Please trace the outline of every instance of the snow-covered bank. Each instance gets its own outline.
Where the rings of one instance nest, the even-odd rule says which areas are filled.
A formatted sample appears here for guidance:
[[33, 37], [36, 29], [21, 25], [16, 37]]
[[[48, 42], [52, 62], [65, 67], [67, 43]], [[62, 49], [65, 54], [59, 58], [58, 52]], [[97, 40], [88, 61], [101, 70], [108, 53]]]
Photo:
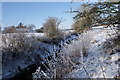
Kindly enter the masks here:
[[[119, 63], [119, 52], [115, 52], [115, 54], [113, 54], [105, 53], [104, 48], [104, 46], [103, 46], [108, 39], [113, 38], [116, 36], [116, 32], [114, 30], [108, 29], [95, 29], [88, 31], [78, 36], [80, 37], [72, 41], [71, 42], [70, 44], [66, 43], [63, 43], [66, 45], [62, 45], [61, 51], [58, 53], [57, 53], [59, 57], [53, 58], [58, 62], [52, 62], [52, 63], [49, 61], [50, 66], [56, 66], [55, 68], [51, 68], [54, 70], [50, 72], [55, 79], [57, 75], [57, 78], [113, 78], [119, 75], [118, 71], [119, 67], [119, 64], [116, 64], [117, 60]], [[50, 77], [49, 71], [47, 72], [42, 71], [39, 66], [39, 68], [35, 71], [37, 72], [33, 73], [33, 78], [37, 78], [46, 77], [46, 78]], [[72, 40], [72, 36], [69, 40], [64, 40], [67, 41]]]
[[[29, 71], [29, 66], [33, 65], [37, 65], [37, 67], [46, 62], [46, 58], [50, 57], [51, 54], [49, 53], [53, 53], [53, 46], [54, 48], [53, 44], [50, 43], [53, 41], [48, 40], [49, 38], [44, 39], [48, 41], [48, 43], [45, 43], [41, 42], [38, 40], [36, 39], [41, 39], [42, 36], [43, 38], [43, 34], [39, 33], [26, 33], [22, 34], [12, 33], [10, 34], [2, 34], [2, 38], [3, 42], [1, 42], [3, 50], [2, 53], [3, 51], [3, 66], [2, 64], [3, 68], [3, 78], [8, 78], [6, 79], [12, 78], [17, 75], [20, 75], [22, 71], [22, 74], [24, 74], [23, 72], [27, 70]], [[72, 41], [73, 40], [76, 39], [76, 36], [72, 35]], [[69, 36], [65, 38], [67, 38], [67, 39], [71, 37], [71, 36]], [[63, 40], [63, 46], [64, 44], [64, 38]], [[65, 42], [67, 42], [66, 40]]]
[[[46, 51], [51, 51], [53, 46], [49, 44], [47, 44], [40, 42], [33, 38], [29, 36], [29, 37], [23, 34], [2, 34], [2, 38], [3, 42], [1, 43], [2, 45], [2, 67], [3, 65], [2, 71], [3, 69], [2, 73], [3, 79], [7, 79], [12, 78], [17, 75], [23, 74], [25, 69], [29, 71], [29, 66], [34, 65], [38, 66], [38, 65], [40, 66], [42, 61], [43, 62], [45, 63], [44, 57], [45, 58], [50, 55], [48, 54], [51, 53]], [[32, 33], [31, 36], [32, 34], [35, 38], [37, 35], [35, 37]]]
[[[116, 36], [115, 31], [108, 29], [95, 29], [86, 32], [82, 34], [78, 34], [74, 33], [70, 35], [64, 36], [63, 38], [57, 45], [49, 43], [45, 43], [41, 42], [35, 38], [42, 37], [38, 34], [35, 34], [31, 36], [27, 36], [24, 40], [18, 36], [19, 38], [12, 40], [17, 40], [19, 44], [19, 40], [21, 40], [24, 44], [25, 42], [24, 47], [22, 46], [20, 50], [16, 44], [12, 44], [15, 46], [13, 50], [17, 50], [14, 52], [18, 54], [13, 55], [13, 51], [9, 51], [10, 48], [5, 49], [7, 52], [3, 52], [3, 71], [3, 76], [8, 78], [12, 77], [21, 72], [21, 70], [23, 70], [30, 65], [35, 64], [37, 64], [38, 70], [37, 68], [37, 73], [34, 73], [34, 75], [37, 75], [37, 78], [41, 76], [39, 72], [42, 63], [40, 62], [46, 62], [49, 66], [50, 67], [49, 72], [50, 72], [51, 69], [51, 74], [54, 73], [54, 75], [59, 75], [60, 78], [62, 73], [62, 77], [79, 78], [114, 78], [117, 74], [119, 66], [116, 62], [120, 58], [116, 56], [120, 54], [119, 52], [117, 52], [114, 54], [110, 54], [104, 51], [103, 46], [108, 39], [113, 38]], [[49, 74], [45, 72], [47, 71], [42, 71], [46, 77], [46, 75]], [[54, 69], [55, 65], [57, 69], [54, 71], [52, 73], [52, 69], [54, 70]], [[30, 49], [26, 49], [26, 47], [29, 48], [30, 46]], [[50, 41], [48, 40], [48, 42], [52, 42]], [[5, 41], [8, 42], [9, 44], [9, 41]], [[11, 66], [9, 65], [14, 64]], [[35, 76], [32, 77], [36, 78]], [[6, 40], [11, 40], [9, 39], [8, 39]], [[57, 54], [57, 59], [56, 57]], [[56, 73], [54, 72], [57, 71]]]
[[110, 30], [95, 30], [93, 31], [88, 32], [90, 33], [90, 35], [94, 38], [91, 41], [89, 48], [87, 53], [88, 55], [84, 57], [80, 57], [79, 60], [79, 62], [82, 64], [78, 65], [74, 65], [76, 66], [76, 69], [75, 69], [70, 73], [66, 76], [68, 77], [73, 78], [113, 78], [117, 75], [118, 75], [119, 64], [114, 63], [119, 59], [120, 59], [120, 53], [118, 52], [114, 53], [116, 54], [111, 55], [107, 53], [105, 53], [103, 49], [103, 45], [106, 40], [115, 36], [115, 35], [114, 31]]

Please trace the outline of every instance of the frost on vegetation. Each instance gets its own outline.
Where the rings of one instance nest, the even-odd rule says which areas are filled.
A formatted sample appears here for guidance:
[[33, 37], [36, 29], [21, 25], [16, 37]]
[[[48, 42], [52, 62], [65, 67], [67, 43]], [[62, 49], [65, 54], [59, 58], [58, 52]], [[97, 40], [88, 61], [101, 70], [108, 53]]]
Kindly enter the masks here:
[[[45, 44], [36, 40], [36, 36], [30, 34], [24, 33], [11, 33], [7, 34], [2, 34], [2, 64], [3, 68], [2, 72], [3, 74], [3, 78], [10, 78], [16, 75], [21, 74], [22, 71], [27, 70], [25, 69], [33, 64], [37, 64], [37, 65], [41, 63], [41, 61], [42, 61], [46, 62], [43, 59], [47, 56], [49, 55], [49, 50], [50, 50], [52, 45], [48, 44]], [[11, 65], [12, 64], [14, 65]]]
[[22, 33], [18, 34], [3, 34], [2, 37], [2, 46], [3, 48], [12, 47], [10, 48], [14, 47], [18, 48], [18, 50], [22, 48], [28, 48], [28, 46], [32, 46], [32, 40], [33, 42], [34, 38], [29, 37], [28, 38], [26, 34]]
[[[62, 48], [60, 52], [59, 53], [58, 52], [56, 57], [56, 51], [55, 50], [52, 54], [53, 58], [50, 62], [48, 59], [48, 63], [50, 67], [50, 70], [52, 70], [51, 72], [53, 73], [52, 78], [54, 77], [55, 78], [61, 78], [65, 77], [65, 75], [69, 73], [73, 70], [74, 70], [75, 67], [73, 67], [77, 64], [80, 64], [79, 60], [78, 62], [80, 55], [81, 57], [81, 54], [85, 53], [85, 55], [88, 48], [89, 48], [89, 44], [92, 39], [92, 36], [89, 36], [89, 33], [87, 32], [85, 33], [80, 36], [79, 35], [79, 40], [77, 41], [73, 41], [70, 45], [66, 45], [62, 46]], [[42, 71], [38, 69], [33, 75], [33, 78], [37, 76], [36, 75], [39, 77], [40, 77], [42, 76], [38, 74], [42, 74], [44, 72], [40, 72]], [[55, 46], [54, 49], [56, 48]], [[45, 78], [45, 75], [44, 76]]]
[[[83, 58], [83, 64], [80, 64], [81, 66], [75, 70], [71, 72], [68, 76], [72, 78], [86, 78], [87, 75], [87, 78], [114, 78], [117, 74], [119, 66], [118, 64], [114, 64], [116, 63], [114, 62], [118, 60], [118, 54], [116, 53], [113, 55], [111, 55], [107, 53], [103, 53], [103, 51], [101, 49], [103, 44], [106, 40], [107, 39], [111, 37], [105, 32], [107, 31], [102, 31], [104, 32], [100, 32], [93, 35], [94, 36], [93, 39], [91, 46], [91, 50], [90, 47], [88, 51], [88, 56]], [[93, 41], [96, 41], [94, 44]], [[103, 40], [102, 38], [103, 36]], [[80, 60], [82, 60], [81, 58]], [[112, 37], [112, 34], [111, 35]], [[84, 73], [86, 74], [83, 74]]]
[[[50, 68], [50, 70], [46, 70], [53, 74], [51, 74], [51, 75], [44, 71], [44, 73], [38, 68], [36, 72], [34, 73], [33, 74], [33, 78], [41, 78], [41, 76], [44, 76], [46, 78], [50, 77], [51, 78], [114, 78], [118, 73], [117, 74], [119, 66], [119, 65], [114, 62], [119, 59], [117, 57], [118, 54], [117, 53], [113, 55], [108, 54], [103, 52], [101, 49], [103, 47], [103, 43], [107, 40], [106, 39], [110, 38], [106, 30], [100, 31], [102, 30], [95, 30], [93, 31], [89, 31], [80, 35], [79, 34], [79, 39], [77, 41], [73, 41], [70, 45], [66, 45], [62, 46], [60, 53], [57, 53], [57, 57], [54, 53], [53, 58], [51, 61], [48, 61]], [[108, 31], [111, 32], [111, 36], [113, 35], [112, 32], [113, 31]], [[84, 54], [84, 49], [86, 53], [86, 55], [84, 55]], [[57, 52], [52, 52], [55, 53]]]
[[[3, 34], [2, 37], [2, 46], [3, 58], [7, 58], [9, 56], [10, 56], [12, 57], [10, 58], [14, 58], [18, 56], [20, 57], [22, 55], [30, 55], [27, 53], [30, 53], [38, 48], [38, 46], [36, 42], [36, 39], [31, 37], [27, 37], [26, 34], [22, 33], [18, 34]], [[8, 56], [4, 56], [7, 55], [8, 55]], [[5, 59], [2, 60], [4, 61]]]

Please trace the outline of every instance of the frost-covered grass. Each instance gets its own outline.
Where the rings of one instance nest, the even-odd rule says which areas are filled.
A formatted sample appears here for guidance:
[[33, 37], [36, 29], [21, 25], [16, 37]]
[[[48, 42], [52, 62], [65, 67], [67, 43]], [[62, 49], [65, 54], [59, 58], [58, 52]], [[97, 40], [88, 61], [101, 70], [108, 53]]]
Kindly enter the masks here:
[[15, 48], [17, 50], [26, 50], [26, 51], [31, 48], [33, 47], [33, 42], [31, 41], [35, 41], [35, 39], [27, 36], [25, 35], [27, 34], [21, 33], [17, 34], [8, 34], [10, 35], [7, 34], [3, 35], [2, 38], [2, 46], [3, 50], [5, 48], [10, 48], [11, 50]]
[[48, 55], [49, 57], [49, 52], [46, 51], [52, 50], [52, 45], [48, 44], [45, 44], [41, 42], [39, 42], [33, 34], [29, 34], [31, 35], [29, 37], [27, 33], [18, 33], [20, 34], [12, 33], [14, 34], [10, 33], [12, 34], [2, 34], [2, 64], [3, 68], [2, 69], [3, 73], [2, 77], [5, 78], [11, 78], [17, 75], [18, 74], [20, 74], [25, 69], [33, 64], [37, 64], [37, 65], [41, 63], [42, 61], [45, 62], [43, 59], [47, 57]]
[[[3, 34], [2, 39], [2, 47], [5, 49], [11, 50], [13, 52], [11, 53], [16, 53], [16, 50], [26, 51], [28, 52], [27, 54], [32, 51], [35, 52], [35, 53], [40, 51], [38, 46], [47, 47], [49, 47], [50, 54], [49, 58], [45, 58], [45, 60], [49, 66], [49, 68], [45, 66], [47, 69], [46, 71], [43, 71], [40, 66], [34, 74], [33, 72], [33, 76], [34, 80], [36, 78], [114, 78], [117, 74], [119, 66], [116, 62], [119, 58], [119, 52], [115, 52], [114, 54], [110, 54], [107, 52], [104, 51], [107, 49], [106, 46], [104, 46], [108, 40], [115, 37], [116, 36], [115, 31], [108, 29], [93, 29], [95, 30], [90, 30], [79, 35], [77, 39], [74, 39], [77, 37], [74, 35], [72, 35], [60, 42], [61, 48], [55, 45], [53, 46], [51, 44], [47, 45], [39, 42], [40, 41], [36, 40], [42, 37], [43, 39], [44, 34], [34, 33], [19, 34]], [[46, 54], [41, 54], [41, 56], [44, 55]], [[46, 51], [43, 53], [47, 53]], [[8, 54], [10, 53], [9, 51]], [[72, 42], [69, 42], [70, 41]], [[61, 51], [58, 51], [59, 50]], [[43, 64], [44, 66], [44, 63]]]
[[[50, 61], [48, 61], [50, 68], [51, 66], [49, 73], [48, 72], [44, 72], [44, 75], [42, 70], [42, 73], [40, 69], [36, 71], [33, 75], [33, 78], [42, 78], [40, 77], [49, 78], [49, 77], [56, 78], [114, 78], [117, 74], [118, 76], [118, 71], [119, 65], [114, 62], [118, 60], [118, 57], [117, 57], [119, 53], [116, 52], [114, 55], [110, 55], [110, 54], [104, 52], [103, 47], [103, 45], [107, 39], [114, 37], [116, 35], [114, 31], [112, 30], [106, 29], [100, 30], [102, 29], [94, 30], [88, 31], [80, 35], [78, 40], [77, 41], [73, 41], [71, 44], [62, 46], [61, 52], [57, 53], [57, 57], [56, 55], [53, 55], [54, 58]], [[51, 75], [49, 74], [50, 72], [51, 74]], [[55, 53], [54, 51], [53, 53]], [[85, 56], [84, 54], [85, 52]]]
[[110, 30], [94, 30], [96, 31], [92, 31], [93, 40], [92, 41], [90, 44], [92, 46], [89, 46], [88, 55], [87, 57], [83, 57], [83, 59], [81, 57], [79, 60], [81, 63], [82, 59], [83, 61], [83, 63], [76, 67], [78, 68], [74, 70], [69, 74], [68, 73], [68, 77], [75, 78], [114, 78], [117, 74], [119, 66], [118, 64], [115, 64], [115, 60], [116, 61], [119, 59], [115, 57], [118, 57], [118, 53], [115, 53], [115, 55], [111, 55], [107, 53], [104, 53], [102, 49], [104, 41], [105, 42], [109, 37], [110, 39], [112, 35], [113, 37], [114, 32]]

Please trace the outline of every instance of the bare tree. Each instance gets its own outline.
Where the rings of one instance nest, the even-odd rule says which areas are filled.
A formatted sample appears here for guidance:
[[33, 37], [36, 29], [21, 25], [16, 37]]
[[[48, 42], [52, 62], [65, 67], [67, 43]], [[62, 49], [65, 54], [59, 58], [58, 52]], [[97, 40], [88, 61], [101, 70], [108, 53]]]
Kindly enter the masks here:
[[44, 32], [48, 38], [49, 37], [52, 38], [57, 37], [61, 35], [61, 32], [58, 28], [60, 24], [62, 21], [63, 20], [53, 17], [49, 17], [46, 21], [44, 24], [43, 22]]

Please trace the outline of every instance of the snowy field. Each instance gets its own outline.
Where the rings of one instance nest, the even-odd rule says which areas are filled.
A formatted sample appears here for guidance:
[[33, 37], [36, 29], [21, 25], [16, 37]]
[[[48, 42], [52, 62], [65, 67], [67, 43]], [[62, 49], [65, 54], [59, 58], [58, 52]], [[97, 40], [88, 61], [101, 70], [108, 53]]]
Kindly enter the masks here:
[[[24, 34], [28, 36], [28, 37], [32, 36], [36, 37], [40, 37], [44, 36], [44, 33], [22, 33]], [[20, 33], [5, 33], [7, 34], [2, 34], [4, 37], [4, 35], [8, 37], [10, 36], [22, 34]]]

